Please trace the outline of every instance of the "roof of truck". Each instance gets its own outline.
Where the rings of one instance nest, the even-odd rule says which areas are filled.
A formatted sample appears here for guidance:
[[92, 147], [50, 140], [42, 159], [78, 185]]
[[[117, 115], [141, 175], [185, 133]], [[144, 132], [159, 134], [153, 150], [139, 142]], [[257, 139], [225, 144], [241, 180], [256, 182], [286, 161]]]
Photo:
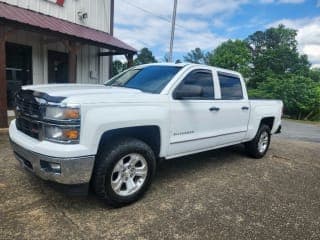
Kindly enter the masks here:
[[166, 63], [152, 63], [139, 65], [134, 67], [135, 68], [142, 68], [150, 66], [170, 66], [183, 67], [181, 68], [188, 66], [193, 67], [191, 66], [206, 67], [206, 68], [209, 67], [215, 69], [216, 71], [220, 71], [232, 74], [239, 75], [240, 75], [240, 73], [233, 70], [221, 68], [219, 67], [211, 66], [203, 64], [187, 63], [186, 62], [182, 63], [170, 63], [164, 62]]
[[153, 63], [138, 65], [135, 67], [139, 67], [141, 68], [149, 66], [174, 66], [183, 67], [187, 65], [191, 65], [191, 63], [171, 63], [165, 62], [163, 63]]

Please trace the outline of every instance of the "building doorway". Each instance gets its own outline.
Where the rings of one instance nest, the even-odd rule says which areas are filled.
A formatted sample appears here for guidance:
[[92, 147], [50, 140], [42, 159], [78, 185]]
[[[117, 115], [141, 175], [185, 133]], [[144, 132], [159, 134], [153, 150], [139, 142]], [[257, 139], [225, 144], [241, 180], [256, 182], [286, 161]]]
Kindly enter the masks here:
[[68, 83], [68, 54], [66, 53], [48, 50], [48, 83]]
[[7, 90], [7, 100], [8, 110], [14, 109], [15, 105], [14, 98], [16, 93], [23, 85], [27, 85], [32, 84], [32, 47], [19, 44], [12, 43], [6, 42], [6, 68]]

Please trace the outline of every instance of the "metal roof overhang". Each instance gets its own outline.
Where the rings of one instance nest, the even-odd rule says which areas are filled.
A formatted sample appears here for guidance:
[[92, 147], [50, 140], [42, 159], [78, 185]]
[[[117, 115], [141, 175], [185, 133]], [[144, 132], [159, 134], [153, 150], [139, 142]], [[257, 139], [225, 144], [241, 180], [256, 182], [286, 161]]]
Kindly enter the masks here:
[[[93, 45], [111, 50], [104, 55], [113, 55], [126, 54], [133, 55], [138, 51], [127, 44], [105, 32], [90, 28], [64, 20], [26, 9], [0, 2], [0, 23], [18, 29], [36, 32], [40, 32], [60, 38], [64, 40], [70, 40], [86, 44]], [[101, 57], [105, 54], [101, 53]]]

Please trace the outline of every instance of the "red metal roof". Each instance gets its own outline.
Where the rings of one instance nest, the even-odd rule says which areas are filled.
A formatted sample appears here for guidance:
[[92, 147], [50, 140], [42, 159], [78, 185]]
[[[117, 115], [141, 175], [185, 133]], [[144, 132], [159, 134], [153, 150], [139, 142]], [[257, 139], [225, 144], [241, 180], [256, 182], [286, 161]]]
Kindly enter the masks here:
[[135, 53], [137, 50], [130, 46], [105, 32], [93, 29], [77, 24], [33, 11], [4, 3], [0, 1], [0, 24], [1, 20], [8, 21], [13, 23], [26, 25], [31, 27], [37, 29], [68, 35], [70, 37], [77, 38], [83, 41], [89, 42], [93, 45], [97, 45], [103, 47], [120, 51]]

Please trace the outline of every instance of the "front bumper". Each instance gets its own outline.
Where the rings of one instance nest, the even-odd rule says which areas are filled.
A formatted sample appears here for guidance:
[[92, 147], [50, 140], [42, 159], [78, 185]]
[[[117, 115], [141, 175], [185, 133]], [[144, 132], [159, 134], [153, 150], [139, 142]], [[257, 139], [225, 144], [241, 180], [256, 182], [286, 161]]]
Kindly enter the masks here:
[[[12, 146], [16, 159], [20, 162], [23, 167], [32, 172], [36, 175], [45, 180], [49, 180], [55, 182], [63, 184], [83, 184], [89, 182], [92, 174], [94, 164], [95, 156], [67, 157], [64, 158], [60, 157], [52, 157], [40, 154], [26, 149], [16, 143], [10, 139]], [[51, 172], [41, 166], [40, 161], [43, 161], [51, 163], [56, 163], [60, 164], [61, 168], [61, 172], [59, 173]]]

